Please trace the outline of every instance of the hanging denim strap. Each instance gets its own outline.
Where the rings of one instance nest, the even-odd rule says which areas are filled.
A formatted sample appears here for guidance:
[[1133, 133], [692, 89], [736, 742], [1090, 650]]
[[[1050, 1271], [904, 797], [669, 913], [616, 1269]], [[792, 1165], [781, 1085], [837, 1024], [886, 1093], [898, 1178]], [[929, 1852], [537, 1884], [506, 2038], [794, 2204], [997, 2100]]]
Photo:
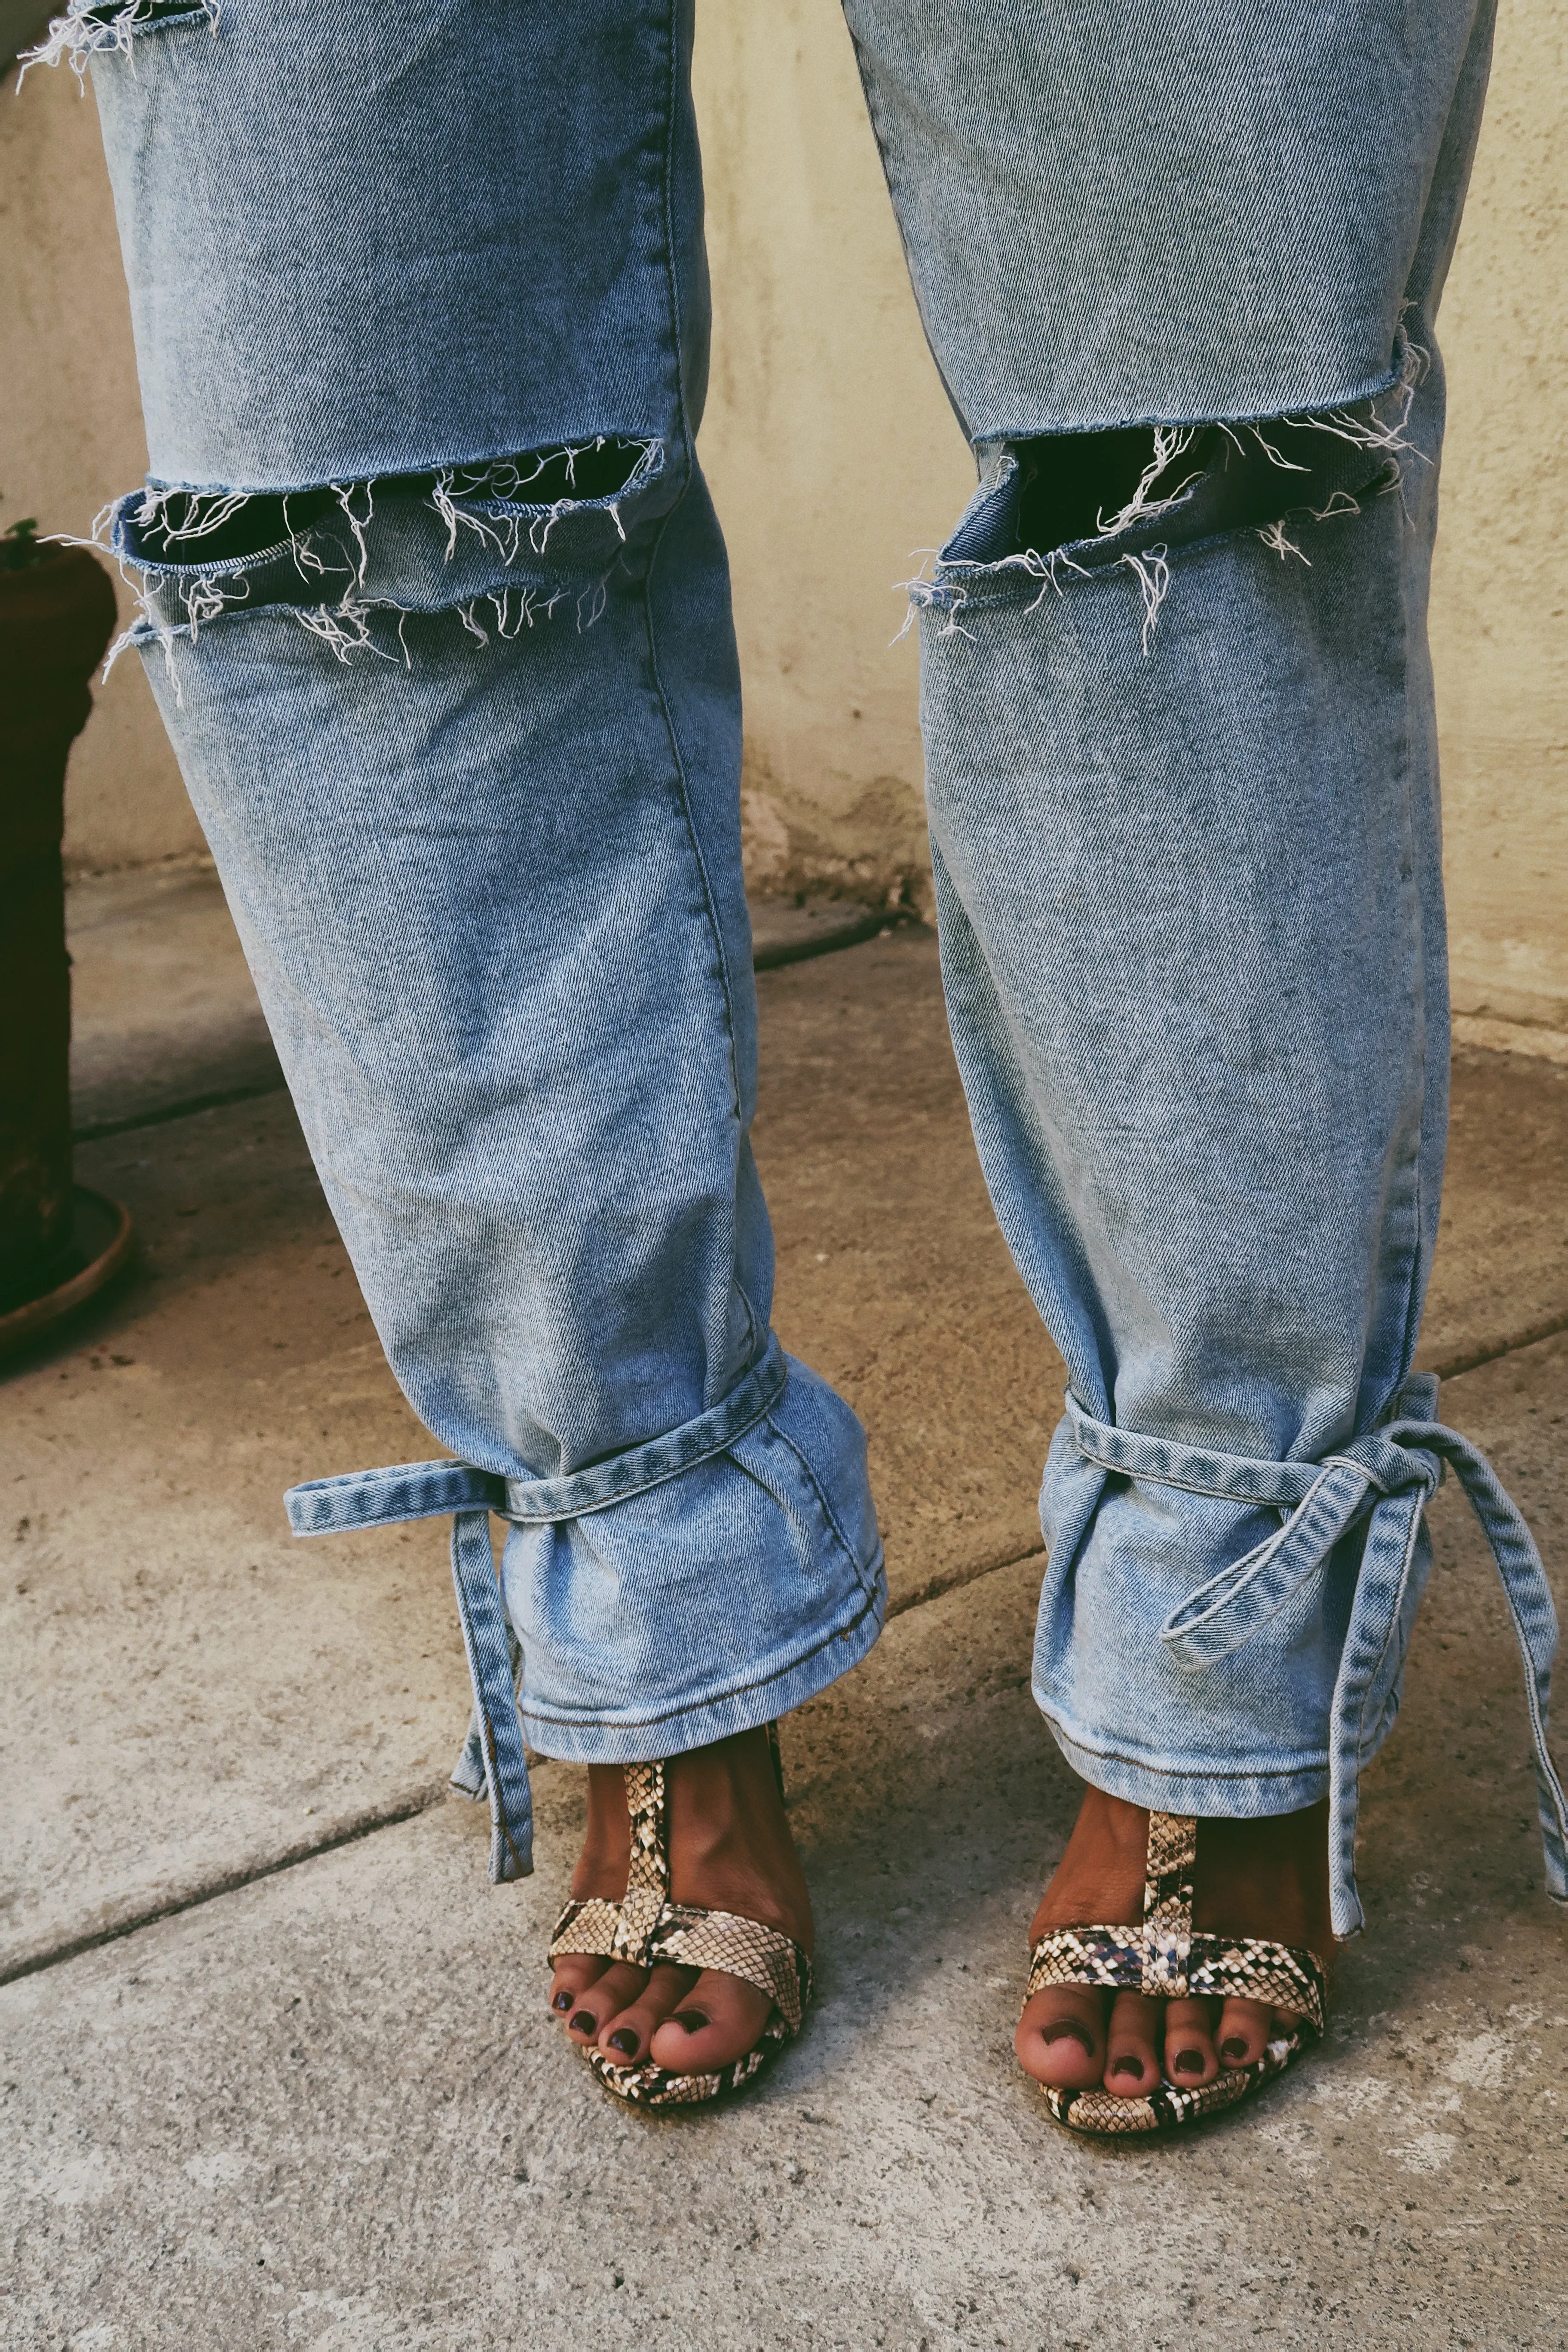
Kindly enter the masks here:
[[580, 1472], [551, 1479], [510, 1479], [451, 1460], [410, 1465], [308, 1482], [288, 1491], [284, 1501], [296, 1536], [313, 1536], [453, 1514], [452, 1566], [464, 1643], [474, 1690], [475, 1714], [468, 1745], [454, 1777], [459, 1785], [479, 1793], [471, 1752], [477, 1738], [490, 1801], [492, 1834], [489, 1876], [500, 1883], [531, 1872], [531, 1804], [515, 1681], [515, 1652], [490, 1548], [489, 1516], [524, 1526], [557, 1523], [602, 1510], [658, 1486], [726, 1449], [775, 1404], [787, 1379], [787, 1359], [772, 1335], [757, 1364], [720, 1404], [666, 1434]]
[[1384, 1673], [1392, 1652], [1402, 1651], [1418, 1588], [1412, 1584], [1425, 1508], [1448, 1465], [1458, 1475], [1490, 1547], [1523, 1656], [1549, 1895], [1568, 1903], [1568, 1806], [1547, 1745], [1551, 1670], [1558, 1640], [1555, 1611], [1541, 1559], [1525, 1521], [1478, 1448], [1435, 1420], [1438, 1382], [1427, 1374], [1408, 1380], [1390, 1422], [1315, 1465], [1235, 1456], [1156, 1440], [1094, 1421], [1069, 1396], [1066, 1408], [1079, 1453], [1101, 1467], [1142, 1479], [1286, 1513], [1279, 1530], [1189, 1594], [1166, 1621], [1160, 1636], [1173, 1658], [1195, 1672], [1240, 1648], [1312, 1577], [1323, 1572], [1338, 1540], [1364, 1517], [1369, 1524], [1332, 1703], [1330, 1728], [1331, 1884], [1333, 1931], [1341, 1937], [1357, 1933], [1364, 1919], [1355, 1886], [1353, 1855], [1361, 1764], [1373, 1751], [1394, 1706], [1394, 1680]]

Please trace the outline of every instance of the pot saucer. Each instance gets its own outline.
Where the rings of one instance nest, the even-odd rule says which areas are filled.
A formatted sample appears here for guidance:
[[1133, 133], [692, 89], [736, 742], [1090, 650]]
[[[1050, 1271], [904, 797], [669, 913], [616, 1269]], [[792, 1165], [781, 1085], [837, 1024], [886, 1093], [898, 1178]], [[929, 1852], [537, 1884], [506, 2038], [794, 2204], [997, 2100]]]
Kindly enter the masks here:
[[77, 1269], [38, 1297], [0, 1315], [0, 1360], [14, 1354], [101, 1291], [127, 1262], [133, 1238], [131, 1213], [110, 1196], [79, 1184], [73, 1187], [74, 1229], [71, 1262]]

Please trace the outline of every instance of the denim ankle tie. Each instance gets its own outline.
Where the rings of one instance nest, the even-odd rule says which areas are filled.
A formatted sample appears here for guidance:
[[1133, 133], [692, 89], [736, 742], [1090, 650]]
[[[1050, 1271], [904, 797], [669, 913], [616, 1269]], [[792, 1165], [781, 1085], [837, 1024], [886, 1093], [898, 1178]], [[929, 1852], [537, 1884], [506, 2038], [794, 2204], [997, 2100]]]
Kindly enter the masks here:
[[[1093, 1420], [1068, 1396], [1066, 1408], [1079, 1454], [1090, 1462], [1131, 1478], [1289, 1512], [1279, 1531], [1194, 1591], [1167, 1618], [1159, 1636], [1175, 1660], [1195, 1673], [1245, 1643], [1311, 1577], [1323, 1573], [1336, 1544], [1364, 1515], [1370, 1521], [1332, 1701], [1330, 1728], [1330, 1842], [1331, 1921], [1336, 1937], [1353, 1936], [1364, 1923], [1352, 1868], [1360, 1769], [1377, 1746], [1396, 1701], [1397, 1679], [1381, 1673], [1400, 1634], [1426, 1506], [1451, 1464], [1490, 1546], [1523, 1657], [1549, 1895], [1568, 1903], [1568, 1806], [1546, 1742], [1551, 1671], [1558, 1639], [1555, 1610], [1540, 1556], [1526, 1523], [1481, 1453], [1463, 1436], [1436, 1421], [1438, 1381], [1423, 1373], [1407, 1380], [1389, 1422], [1314, 1465], [1235, 1456], [1153, 1439]], [[1380, 1689], [1384, 1703], [1366, 1720]]]
[[[451, 1460], [411, 1464], [309, 1482], [289, 1489], [284, 1499], [294, 1535], [315, 1536], [453, 1514], [451, 1557], [459, 1616], [475, 1697], [475, 1719], [454, 1780], [476, 1797], [488, 1788], [493, 1827], [489, 1876], [499, 1883], [531, 1874], [531, 1803], [514, 1674], [514, 1646], [490, 1549], [489, 1516], [520, 1525], [556, 1523], [600, 1511], [673, 1478], [728, 1447], [776, 1403], [787, 1378], [787, 1359], [772, 1335], [765, 1352], [750, 1372], [718, 1405], [665, 1434], [571, 1475], [545, 1479], [512, 1479]], [[484, 1778], [474, 1769], [477, 1740]]]

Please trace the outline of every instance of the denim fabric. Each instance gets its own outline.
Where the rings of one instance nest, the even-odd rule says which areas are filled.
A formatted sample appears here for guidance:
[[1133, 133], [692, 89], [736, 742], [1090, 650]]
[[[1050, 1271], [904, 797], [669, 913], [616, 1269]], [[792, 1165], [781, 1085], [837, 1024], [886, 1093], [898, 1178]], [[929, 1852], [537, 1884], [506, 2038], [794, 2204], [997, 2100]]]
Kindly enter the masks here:
[[1459, 202], [1489, 52], [1490, 0], [845, 0], [923, 320], [945, 383], [972, 441], [1190, 417], [1249, 419], [1357, 401], [1386, 384], [1409, 282], [1433, 210]]
[[[1370, 1571], [1368, 1526], [1352, 1511], [1239, 1639], [1210, 1645], [1168, 1638], [1199, 1595], [1265, 1549], [1322, 1464], [1352, 1451], [1401, 1410], [1436, 1230], [1447, 1115], [1447, 1018], [1435, 738], [1424, 626], [1444, 404], [1431, 320], [1455, 236], [1489, 57], [1489, 17], [1468, 7], [1438, 12], [1419, 44], [1424, 83], [1439, 75], [1447, 101], [1384, 115], [1374, 75], [1337, 147], [1310, 107], [1291, 117], [1291, 135], [1319, 137], [1301, 205], [1332, 150], [1345, 194], [1304, 233], [1308, 254], [1340, 244], [1338, 324], [1361, 338], [1329, 375], [1315, 328], [1300, 350], [1279, 339], [1233, 373], [1226, 306], [1160, 316], [1121, 411], [1193, 427], [1251, 414], [1261, 432], [1172, 437], [1184, 481], [1100, 520], [1110, 528], [1055, 551], [1019, 545], [1024, 455], [1062, 415], [1027, 362], [997, 359], [1012, 421], [982, 448], [981, 487], [928, 581], [919, 583], [928, 793], [952, 1029], [991, 1194], [1017, 1263], [1068, 1362], [1071, 1399], [1045, 1469], [1041, 1519], [1049, 1551], [1036, 1651], [1035, 1694], [1076, 1769], [1128, 1801], [1174, 1811], [1269, 1814], [1332, 1796], [1335, 1928], [1360, 1924], [1351, 1862], [1357, 1775], [1394, 1718], [1407, 1636], [1430, 1559], [1415, 1503], [1401, 1575]], [[1555, 1623], [1526, 1530], [1512, 1528], [1498, 1556], [1539, 1635], [1526, 1664], [1549, 1669]], [[1311, 419], [1322, 457], [1301, 479], [1275, 465], [1274, 528], [1240, 527], [1290, 420]], [[1145, 254], [1110, 282], [1090, 239], [1080, 301], [1125, 297], [1127, 268], [1152, 303], [1171, 253]], [[1244, 1473], [1195, 1487], [1160, 1468], [1167, 1449], [1207, 1448]], [[1259, 306], [1279, 253], [1245, 245], [1233, 262], [1234, 300]], [[1540, 1748], [1553, 1891], [1565, 1895], [1560, 1790]], [[1131, 1454], [1110, 1469], [1077, 1440], [1085, 1420], [1131, 1433]], [[1205, 185], [1248, 214], [1251, 158]], [[1415, 223], [1385, 194], [1388, 173], [1425, 197]], [[1331, 42], [1339, 11], [1311, 16]]]
[[[130, 277], [153, 475], [115, 511], [111, 540], [146, 599], [136, 634], [222, 873], [321, 1176], [399, 1381], [453, 1461], [314, 1483], [289, 1498], [300, 1533], [452, 1510], [455, 1578], [477, 1694], [464, 1784], [490, 1786], [498, 1875], [529, 1866], [524, 1733], [549, 1754], [621, 1761], [673, 1753], [796, 1705], [864, 1653], [883, 1611], [881, 1558], [854, 1415], [769, 1338], [772, 1241], [747, 1140], [754, 1098], [754, 1016], [738, 845], [739, 696], [722, 542], [695, 458], [709, 332], [685, 1], [351, 0], [284, 17], [255, 1], [98, 0], [60, 21], [51, 49], [93, 64]], [[1544, 1750], [1552, 1600], [1522, 1521], [1409, 1370], [1439, 1207], [1448, 1047], [1435, 751], [1424, 620], [1443, 414], [1432, 321], [1461, 206], [1490, 48], [1488, 0], [1204, 0], [848, 1], [848, 16], [929, 338], [981, 469], [975, 499], [915, 598], [944, 987], [982, 1160], [1008, 1243], [1068, 1363], [1072, 1394], [1047, 1464], [1037, 1696], [1068, 1758], [1098, 1784], [1149, 1806], [1237, 1816], [1334, 1799], [1335, 1925], [1352, 1928], [1355, 1777], [1391, 1721], [1427, 1557], [1421, 1512], [1447, 1459], [1483, 1516], [1525, 1649], [1554, 1893], [1564, 1885], [1562, 1798]], [[1160, 426], [1152, 466], [1065, 537], [1037, 536], [1039, 499], [1130, 427]], [[498, 1586], [489, 1515], [510, 1523]]]

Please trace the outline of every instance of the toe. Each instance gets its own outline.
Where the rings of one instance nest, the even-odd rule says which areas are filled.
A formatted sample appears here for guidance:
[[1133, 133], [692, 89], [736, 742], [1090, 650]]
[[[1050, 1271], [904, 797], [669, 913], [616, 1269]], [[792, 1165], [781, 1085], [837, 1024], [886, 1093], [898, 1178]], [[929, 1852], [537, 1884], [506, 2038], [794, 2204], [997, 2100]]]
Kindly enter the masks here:
[[1148, 2095], [1161, 2082], [1162, 2003], [1157, 2000], [1134, 1991], [1119, 1992], [1111, 2009], [1106, 2041], [1103, 2087], [1114, 2095], [1129, 2098]]
[[1026, 2003], [1016, 2032], [1015, 2051], [1023, 2068], [1036, 2080], [1049, 2086], [1073, 2090], [1088, 2089], [1099, 2082], [1105, 2061], [1104, 1995], [1090, 1987], [1055, 1986], [1037, 1993]]
[[578, 1993], [575, 2004], [565, 2019], [570, 2038], [585, 2045], [596, 2041], [607, 2021], [630, 2006], [640, 1995], [647, 1981], [647, 1971], [620, 1962], [607, 1967]]
[[616, 2063], [631, 2066], [646, 2059], [653, 2036], [696, 1983], [697, 1971], [662, 1964], [654, 1969], [639, 1996], [629, 2005], [605, 2021], [598, 2037], [600, 2049]]
[[773, 2011], [768, 1994], [742, 1979], [710, 1969], [698, 1976], [669, 2017], [651, 2035], [648, 2053], [658, 2064], [681, 2073], [710, 2072], [731, 2063], [754, 2047]]
[[1221, 2064], [1229, 2070], [1255, 2064], [1261, 2057], [1273, 2032], [1274, 2012], [1268, 2004], [1244, 1999], [1229, 1999], [1223, 2006], [1215, 2035]]
[[1179, 2089], [1197, 2089], [1214, 2080], [1219, 2071], [1219, 2060], [1214, 2042], [1212, 2005], [1205, 2000], [1173, 2000], [1166, 2003], [1164, 2025], [1164, 2069], [1167, 2080]]
[[571, 2016], [579, 2005], [579, 1998], [605, 1970], [607, 1964], [604, 1958], [584, 1954], [563, 1954], [553, 1963], [548, 1999], [551, 2011], [563, 2021]]

